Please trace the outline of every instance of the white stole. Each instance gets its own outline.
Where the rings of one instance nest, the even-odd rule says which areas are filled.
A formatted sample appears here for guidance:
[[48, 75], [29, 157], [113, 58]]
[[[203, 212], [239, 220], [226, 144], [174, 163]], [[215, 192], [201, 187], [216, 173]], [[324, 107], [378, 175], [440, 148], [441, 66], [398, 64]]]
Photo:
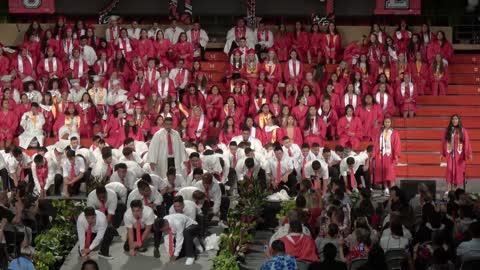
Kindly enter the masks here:
[[103, 61], [103, 65], [100, 60], [98, 63], [99, 69], [100, 67], [99, 71], [100, 71], [98, 75], [104, 75], [107, 71], [108, 68], [107, 61]]
[[[120, 39], [119, 42], [119, 47], [121, 50], [124, 56], [125, 56], [125, 52], [131, 52], [132, 50], [131, 44], [130, 43], [129, 38], [124, 38], [126, 39]], [[124, 44], [125, 41], [125, 46]]]
[[[170, 81], [167, 77], [165, 80], [165, 83], [163, 84], [162, 81], [160, 78], [157, 83], [158, 89], [158, 90], [160, 97], [167, 97], [169, 88], [169, 81]], [[161, 86], [163, 85], [163, 87]]]
[[[79, 78], [83, 76], [84, 69], [83, 68], [83, 59], [79, 58], [78, 61], [78, 74], [77, 72], [78, 78]], [[73, 72], [72, 76], [73, 75], [75, 75], [75, 60], [73, 59], [71, 60], [70, 61], [70, 68]]]
[[355, 82], [354, 87], [354, 91], [356, 95], [361, 95], [362, 93], [362, 89], [360, 89], [360, 82], [356, 81], [358, 82]]
[[392, 151], [392, 147], [391, 136], [393, 132], [392, 129], [388, 129], [387, 134], [387, 136], [385, 136], [385, 131], [383, 131], [381, 132], [380, 141], [380, 148], [381, 152], [383, 148], [383, 153], [380, 154], [390, 156]]
[[[351, 105], [356, 109], [357, 101], [357, 96], [354, 94], [352, 98], [352, 104], [350, 104]], [[344, 103], [345, 105], [349, 105], [349, 101], [349, 99], [350, 99], [348, 94], [349, 93], [345, 94], [344, 99]]]
[[295, 60], [295, 69], [294, 71], [293, 64], [293, 60], [289, 60], [288, 62], [289, 68], [289, 73], [291, 77], [295, 77], [299, 75], [300, 71], [300, 62], [297, 60]]
[[[412, 82], [410, 82], [409, 85], [409, 97], [412, 97], [414, 92], [414, 86]], [[405, 93], [406, 89], [405, 89], [406, 87], [405, 82], [402, 82], [401, 87], [401, 93], [402, 97], [405, 97], [406, 91]]]
[[56, 57], [53, 57], [52, 60], [52, 68], [50, 71], [50, 64], [49, 60], [51, 59], [47, 58], [44, 61], [44, 63], [45, 71], [50, 72], [56, 72], [57, 70], [57, 61]]
[[70, 56], [72, 54], [73, 46], [73, 39], [69, 39], [71, 40], [64, 40], [63, 45], [64, 51], [67, 56]]
[[[24, 68], [23, 59], [21, 55], [18, 55], [18, 71], [19, 69], [20, 73], [23, 73], [24, 72]], [[28, 55], [26, 56], [31, 65], [32, 69], [34, 68], [33, 65], [33, 61], [31, 57], [31, 56]]]
[[251, 129], [251, 137], [255, 138], [256, 133], [256, 129], [257, 128], [253, 127]]
[[198, 125], [196, 132], [196, 136], [199, 137], [200, 137], [203, 129], [204, 123], [205, 118], [203, 112], [202, 115], [200, 117]]
[[382, 93], [378, 92], [376, 95], [375, 99], [377, 103], [381, 105], [384, 112], [387, 108], [388, 100], [388, 95], [387, 93], [383, 93], [383, 102], [385, 103], [381, 104], [381, 98], [380, 94]]

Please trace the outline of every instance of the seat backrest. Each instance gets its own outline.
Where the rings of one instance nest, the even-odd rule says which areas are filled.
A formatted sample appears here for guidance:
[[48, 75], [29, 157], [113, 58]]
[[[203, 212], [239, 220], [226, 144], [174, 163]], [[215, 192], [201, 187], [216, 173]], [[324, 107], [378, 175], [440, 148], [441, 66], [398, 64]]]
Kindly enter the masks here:
[[389, 270], [401, 270], [402, 266], [402, 264], [404, 261], [407, 255], [404, 249], [392, 249], [390, 250], [389, 250], [385, 253], [386, 261]]
[[296, 259], [298, 260], [296, 260], [297, 264], [297, 269], [300, 270], [308, 270], [308, 268], [310, 264], [310, 263], [306, 261]]
[[360, 257], [362, 258], [357, 258], [352, 260], [350, 266], [350, 270], [355, 270], [357, 269], [368, 261], [368, 259], [364, 257]]
[[464, 259], [460, 268], [460, 270], [475, 270], [480, 269], [480, 258], [478, 257], [472, 257], [470, 258], [464, 258]]

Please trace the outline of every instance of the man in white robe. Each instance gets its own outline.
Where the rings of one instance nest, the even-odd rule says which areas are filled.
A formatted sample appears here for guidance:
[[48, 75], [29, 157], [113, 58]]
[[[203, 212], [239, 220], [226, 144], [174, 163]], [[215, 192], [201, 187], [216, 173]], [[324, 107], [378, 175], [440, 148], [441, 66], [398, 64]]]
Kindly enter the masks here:
[[119, 37], [120, 31], [120, 27], [118, 22], [120, 18], [120, 17], [116, 15], [112, 15], [109, 19], [110, 20], [109, 25], [109, 26], [106, 30], [106, 32], [105, 37], [107, 42], [112, 42]]
[[38, 141], [39, 146], [43, 146], [44, 137], [43, 132], [43, 127], [45, 120], [43, 114], [39, 113], [38, 109], [39, 107], [38, 103], [33, 102], [31, 106], [31, 111], [24, 113], [21, 118], [20, 124], [25, 131], [19, 135], [19, 146], [26, 150], [34, 138]]
[[127, 101], [127, 96], [128, 92], [126, 90], [122, 89], [121, 90], [121, 85], [119, 80], [114, 80], [112, 84], [112, 88], [108, 91], [107, 102], [108, 105], [112, 106], [118, 103], [122, 103]]
[[179, 37], [182, 32], [186, 32], [181, 28], [177, 26], [177, 22], [175, 19], [171, 21], [171, 25], [169, 28], [165, 29], [164, 37], [169, 40], [172, 44], [176, 44], [178, 41]]
[[166, 173], [169, 167], [174, 167], [179, 171], [182, 167], [183, 162], [187, 160], [185, 148], [181, 138], [178, 132], [172, 129], [173, 121], [172, 119], [167, 117], [164, 121], [164, 128], [156, 132], [152, 138], [147, 156], [147, 161], [150, 165], [153, 171], [162, 178], [166, 178]]
[[131, 28], [128, 28], [127, 30], [128, 36], [129, 38], [134, 40], [138, 40], [140, 37], [141, 28], [139, 26], [137, 21], [135, 19], [133, 22], [132, 20]]
[[70, 80], [70, 82], [72, 88], [69, 90], [68, 101], [76, 103], [79, 103], [81, 100], [84, 93], [86, 93], [86, 89], [81, 86], [80, 84], [80, 80], [76, 79]]
[[204, 54], [209, 38], [205, 30], [201, 29], [200, 24], [196, 21], [193, 25], [192, 29], [188, 30], [186, 34], [187, 36], [187, 40], [193, 44], [195, 50], [194, 53], [194, 57], [199, 57], [201, 56], [203, 60], [204, 58]]
[[239, 46], [239, 42], [242, 37], [246, 39], [247, 47], [252, 48], [254, 47], [255, 42], [255, 38], [253, 32], [250, 28], [246, 27], [244, 19], [240, 18], [237, 22], [237, 25], [229, 30], [226, 37], [227, 40], [225, 44], [224, 51], [226, 54], [230, 55], [233, 49], [237, 48]]
[[258, 59], [261, 59], [261, 55], [262, 53], [266, 53], [269, 48], [273, 47], [274, 43], [274, 37], [272, 32], [266, 28], [264, 23], [260, 22], [257, 29], [254, 31], [255, 43], [255, 49], [257, 53]]
[[92, 67], [95, 63], [97, 60], [97, 55], [95, 51], [92, 47], [88, 45], [88, 37], [85, 35], [84, 35], [80, 37], [80, 50], [82, 58], [86, 61], [89, 67]]

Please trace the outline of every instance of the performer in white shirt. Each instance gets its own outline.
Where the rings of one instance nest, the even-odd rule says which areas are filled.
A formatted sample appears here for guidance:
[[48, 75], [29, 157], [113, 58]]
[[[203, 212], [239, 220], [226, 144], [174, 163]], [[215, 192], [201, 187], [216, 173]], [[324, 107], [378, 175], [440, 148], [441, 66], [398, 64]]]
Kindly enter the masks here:
[[146, 241], [153, 229], [155, 242], [154, 245], [154, 256], [159, 259], [160, 255], [159, 250], [161, 235], [158, 230], [154, 229], [154, 225], [156, 217], [153, 210], [149, 206], [144, 206], [140, 200], [134, 200], [129, 203], [129, 208], [124, 215], [124, 223], [127, 230], [127, 239], [124, 245], [124, 250], [132, 256], [136, 256], [138, 252], [144, 252], [148, 250], [145, 244]]
[[150, 207], [155, 211], [158, 216], [162, 216], [165, 215], [165, 210], [162, 204], [163, 202], [163, 198], [161, 194], [152, 186], [144, 180], [137, 181], [137, 186], [128, 196], [127, 205], [130, 205], [131, 202], [135, 200], [139, 200], [146, 206]]
[[103, 147], [101, 150], [101, 158], [97, 158], [97, 162], [96, 163], [92, 169], [92, 175], [93, 177], [102, 178], [109, 178], [112, 176], [114, 167], [117, 163], [117, 161], [113, 156], [112, 152], [112, 148], [108, 147]]
[[186, 32], [188, 42], [192, 43], [194, 47], [194, 57], [196, 58], [201, 57], [202, 60], [205, 60], [204, 55], [207, 45], [209, 38], [206, 31], [202, 29], [199, 22], [194, 22], [192, 28]]
[[295, 176], [292, 173], [294, 169], [293, 163], [291, 159], [288, 155], [284, 153], [281, 146], [274, 147], [274, 158], [268, 160], [268, 164], [267, 173], [270, 183], [272, 189], [275, 190], [286, 189], [289, 195], [293, 195], [296, 194], [296, 185], [297, 181]]
[[173, 119], [168, 117], [164, 121], [164, 128], [156, 132], [151, 140], [147, 157], [147, 161], [159, 177], [166, 178], [166, 173], [168, 168], [173, 167], [178, 170], [182, 169], [182, 164], [187, 160], [186, 155], [186, 151], [182, 140], [178, 132], [172, 129], [173, 123]]
[[159, 230], [164, 234], [164, 241], [166, 249], [171, 261], [176, 261], [183, 248], [186, 256], [186, 265], [191, 265], [195, 262], [196, 249], [203, 253], [203, 248], [197, 247], [194, 242], [194, 238], [200, 234], [200, 228], [196, 221], [183, 214], [173, 214], [163, 217], [165, 218], [159, 220], [158, 225]]
[[339, 178], [339, 165], [342, 159], [341, 158], [335, 151], [332, 151], [329, 147], [325, 147], [320, 150], [322, 154], [322, 155], [319, 159], [326, 163], [328, 167], [329, 173], [330, 178], [335, 178], [335, 179]]
[[362, 152], [357, 155], [344, 158], [340, 163], [340, 174], [343, 178], [346, 190], [352, 190], [358, 187], [361, 182], [360, 176], [358, 174], [360, 166], [363, 165], [368, 158], [368, 154], [366, 152]]
[[171, 22], [171, 26], [166, 29], [165, 30], [164, 37], [169, 40], [172, 44], [176, 44], [179, 39], [180, 34], [184, 32], [184, 29], [181, 28], [177, 26], [177, 22], [174, 18]]
[[130, 170], [129, 170], [127, 165], [123, 162], [120, 162], [114, 166], [114, 171], [109, 180], [110, 183], [116, 182], [120, 183], [129, 191], [134, 190], [132, 189], [136, 188], [135, 183], [137, 179], [136, 175]]
[[75, 194], [75, 195], [79, 193], [80, 186], [82, 182], [87, 182], [90, 176], [88, 172], [85, 168], [85, 163], [82, 157], [76, 155], [75, 151], [71, 150], [66, 150], [66, 157], [63, 163], [62, 169], [63, 173], [64, 187], [64, 196], [69, 197]]
[[108, 225], [105, 215], [102, 212], [98, 211], [91, 207], [86, 207], [85, 209], [78, 217], [76, 225], [79, 244], [79, 252], [81, 257], [88, 260], [91, 251], [99, 247], [100, 247], [99, 257], [109, 260], [113, 259], [109, 252], [110, 247], [115, 234], [115, 229]]
[[59, 182], [60, 185], [63, 180], [62, 176], [56, 173], [56, 165], [49, 162], [47, 158], [39, 154], [34, 157], [32, 164], [31, 162], [31, 167], [34, 184], [35, 184], [34, 193], [38, 195], [40, 199], [46, 198], [48, 189]]
[[[87, 197], [87, 206], [90, 206], [106, 215], [108, 224], [112, 224], [113, 218], [116, 213], [118, 203], [118, 199], [116, 193], [112, 190], [108, 189], [103, 186], [99, 186], [94, 190], [89, 193]], [[123, 213], [121, 213], [119, 221], [121, 221], [123, 217]]]
[[196, 220], [197, 216], [197, 214], [200, 214], [200, 210], [201, 210], [193, 201], [189, 200], [184, 200], [182, 196], [176, 196], [173, 200], [173, 204], [169, 209], [169, 214], [183, 214], [191, 218], [192, 220]]
[[295, 168], [296, 164], [297, 166], [296, 161], [301, 158], [300, 157], [302, 154], [300, 147], [296, 144], [287, 136], [286, 136], [282, 138], [283, 144], [282, 150], [283, 148], [283, 150], [288, 156], [292, 161], [292, 163]]
[[238, 144], [242, 142], [249, 142], [251, 148], [258, 152], [260, 152], [264, 149], [262, 144], [260, 140], [256, 138], [255, 137], [251, 132], [251, 129], [247, 127], [243, 127], [241, 133], [241, 135], [233, 137], [231, 141], [234, 141]]
[[314, 160], [309, 162], [305, 165], [305, 174], [306, 178], [311, 180], [313, 185], [313, 188], [317, 190], [320, 189], [324, 191], [325, 192], [326, 191], [329, 179], [328, 168], [327, 164], [322, 161], [318, 160]]
[[19, 146], [26, 150], [35, 138], [39, 146], [43, 146], [44, 138], [43, 131], [43, 127], [45, 120], [43, 114], [38, 112], [39, 104], [34, 101], [31, 105], [31, 110], [23, 114], [21, 118], [20, 125], [25, 131], [19, 135]]
[[198, 181], [193, 185], [205, 194], [205, 201], [202, 208], [205, 213], [212, 211], [214, 216], [218, 216], [220, 220], [218, 225], [222, 227], [226, 227], [227, 216], [230, 203], [228, 196], [223, 196], [221, 191], [220, 186], [216, 180], [214, 180], [212, 175], [208, 173], [203, 173], [201, 181]]
[[296, 166], [295, 169], [297, 173], [297, 178], [300, 180], [306, 178], [305, 170], [305, 166], [308, 162], [316, 159], [315, 155], [311, 152], [308, 143], [303, 143], [301, 147], [301, 154], [298, 158], [296, 162]]
[[241, 38], [245, 38], [247, 47], [252, 48], [254, 47], [255, 42], [255, 38], [253, 33], [251, 29], [246, 26], [243, 18], [239, 18], [237, 22], [237, 25], [229, 30], [227, 33], [225, 46], [224, 49], [224, 53], [230, 55], [231, 53], [235, 48], [239, 47], [239, 43]]

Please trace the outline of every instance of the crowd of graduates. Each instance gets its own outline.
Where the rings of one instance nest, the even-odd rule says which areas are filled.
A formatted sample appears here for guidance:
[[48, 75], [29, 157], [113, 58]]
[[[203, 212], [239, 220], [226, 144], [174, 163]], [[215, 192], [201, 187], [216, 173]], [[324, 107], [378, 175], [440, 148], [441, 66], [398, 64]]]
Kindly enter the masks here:
[[[327, 267], [344, 267], [334, 259], [350, 263], [357, 257], [368, 257], [367, 269], [387, 269], [379, 260], [390, 249], [409, 249], [408, 254], [417, 254], [419, 245], [432, 240], [429, 265], [455, 259], [454, 249], [462, 240], [478, 241], [479, 234], [473, 206], [463, 192], [452, 193], [447, 208], [423, 187], [409, 204], [396, 184], [395, 167], [401, 153], [400, 138], [392, 120], [392, 116], [415, 117], [416, 97], [423, 95], [446, 95], [448, 83], [448, 65], [454, 51], [442, 31], [433, 33], [425, 23], [419, 33], [412, 33], [404, 20], [393, 33], [385, 33], [377, 23], [361, 39], [345, 46], [334, 22], [324, 25], [312, 25], [309, 33], [299, 21], [290, 33], [283, 24], [274, 33], [262, 22], [252, 31], [241, 18], [227, 33], [224, 51], [228, 56], [227, 68], [221, 82], [212, 82], [210, 73], [202, 69], [209, 37], [197, 21], [187, 32], [174, 21], [164, 31], [157, 23], [147, 30], [134, 21], [124, 29], [117, 16], [112, 16], [103, 38], [95, 36], [95, 27], [80, 20], [72, 26], [60, 15], [54, 27], [45, 29], [36, 21], [32, 22], [18, 51], [0, 46], [0, 63], [1, 88], [0, 147], [4, 149], [0, 172], [4, 191], [16, 191], [16, 203], [9, 205], [7, 193], [0, 193], [1, 207], [13, 212], [6, 217], [9, 224], [21, 225], [25, 205], [19, 204], [27, 192], [42, 200], [51, 195], [78, 196], [83, 184], [105, 179], [107, 184], [88, 193], [87, 207], [77, 221], [80, 257], [88, 259], [97, 248], [102, 258], [113, 259], [108, 250], [122, 223], [128, 228], [124, 250], [133, 256], [146, 251], [146, 239], [154, 233], [154, 257], [160, 257], [161, 235], [171, 262], [185, 254], [188, 264], [193, 264], [195, 255], [203, 251], [202, 241], [210, 220], [216, 220], [224, 228], [231, 198], [237, 196], [237, 182], [258, 179], [269, 190], [296, 196], [297, 208], [279, 228], [271, 241], [273, 260], [261, 269], [292, 269], [295, 264], [285, 252], [301, 261], [314, 262], [327, 260]], [[449, 190], [461, 184], [466, 160], [470, 158], [472, 150], [459, 116], [454, 115], [445, 133], [443, 154], [448, 160], [447, 178]], [[374, 187], [382, 189], [389, 199], [379, 207], [373, 206], [370, 194]], [[24, 249], [31, 244], [31, 229], [22, 226], [25, 237]], [[359, 189], [360, 203], [353, 206], [350, 196]], [[338, 144], [333, 150], [323, 146], [326, 140], [336, 140]], [[424, 234], [445, 229], [438, 239]], [[357, 153], [363, 140], [372, 142], [367, 148]], [[30, 157], [23, 149], [38, 148], [37, 153]], [[44, 147], [45, 138], [55, 138], [55, 144]], [[92, 139], [92, 145], [81, 145], [82, 139]], [[419, 221], [411, 224], [412, 210]], [[471, 234], [464, 222], [472, 223]], [[0, 241], [6, 228], [2, 222]], [[286, 268], [274, 268], [283, 262]], [[18, 136], [19, 141], [16, 147], [13, 139]]]

